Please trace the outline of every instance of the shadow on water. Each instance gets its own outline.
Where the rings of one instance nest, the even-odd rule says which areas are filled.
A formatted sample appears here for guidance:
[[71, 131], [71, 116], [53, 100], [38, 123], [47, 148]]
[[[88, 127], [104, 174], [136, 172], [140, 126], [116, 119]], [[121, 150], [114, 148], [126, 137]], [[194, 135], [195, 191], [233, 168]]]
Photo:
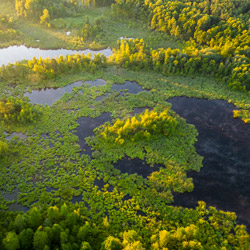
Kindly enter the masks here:
[[196, 150], [200, 155], [204, 156], [203, 167], [199, 173], [189, 171], [188, 176], [193, 178], [194, 184], [194, 191], [190, 193], [179, 194], [175, 194], [175, 205], [187, 207], [196, 207], [198, 200], [203, 200], [210, 206], [214, 206], [219, 209], [236, 212], [239, 222], [247, 225], [250, 232], [250, 142], [250, 125], [244, 124], [241, 120], [233, 118], [233, 111], [237, 107], [222, 100], [210, 100], [182, 97], [176, 97], [168, 100], [172, 105], [172, 109], [187, 120], [188, 123], [194, 124], [199, 133], [198, 142], [195, 144]]
[[111, 118], [110, 113], [104, 113], [99, 116], [100, 117], [95, 118], [85, 117], [80, 117], [77, 121], [79, 124], [79, 128], [78, 126], [76, 134], [79, 138], [79, 143], [82, 150], [87, 154], [91, 156], [92, 152], [90, 147], [87, 144], [85, 140], [86, 137], [93, 136], [94, 134], [93, 130], [108, 121], [111, 121]]
[[137, 174], [142, 176], [143, 178], [147, 178], [151, 173], [159, 170], [159, 165], [156, 165], [156, 164], [152, 167], [151, 167], [144, 161], [137, 158], [133, 159], [128, 158], [130, 157], [125, 156], [125, 157], [114, 164], [114, 167], [121, 171], [121, 173], [133, 174]]

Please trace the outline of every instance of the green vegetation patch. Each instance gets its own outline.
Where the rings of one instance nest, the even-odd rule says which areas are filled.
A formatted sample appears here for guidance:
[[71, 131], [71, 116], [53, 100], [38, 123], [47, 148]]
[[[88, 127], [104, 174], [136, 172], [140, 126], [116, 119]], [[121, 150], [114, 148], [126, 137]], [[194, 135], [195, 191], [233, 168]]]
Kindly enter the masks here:
[[9, 97], [8, 99], [0, 101], [0, 120], [3, 125], [4, 121], [6, 123], [27, 123], [32, 122], [38, 119], [41, 113], [41, 111], [32, 106], [33, 105], [29, 103], [22, 100]]
[[[231, 249], [235, 248], [245, 250], [249, 249], [249, 237], [242, 226], [235, 226], [235, 217], [233, 213], [219, 211], [212, 207], [207, 208], [205, 202], [200, 202], [195, 210], [170, 207], [167, 207], [166, 212], [167, 217], [162, 220], [156, 220], [153, 218], [147, 220], [140, 216], [129, 225], [125, 221], [119, 225], [117, 221], [113, 221], [107, 217], [101, 217], [98, 221], [91, 218], [91, 215], [83, 203], [77, 204], [63, 204], [60, 206], [53, 206], [43, 209], [39, 209], [34, 207], [26, 213], [12, 214], [2, 214], [5, 221], [12, 221], [6, 230], [0, 219], [1, 236], [0, 247], [6, 250], [31, 249], [71, 249], [76, 250], [80, 249], [91, 250], [113, 250], [146, 249], [158, 250], [171, 249], [194, 249], [198, 250], [207, 249]], [[171, 216], [175, 213], [176, 217]]]
[[126, 155], [132, 159], [137, 158], [144, 160], [153, 167], [154, 164], [162, 164], [163, 166], [158, 172], [154, 172], [149, 178], [151, 182], [153, 191], [148, 192], [155, 192], [160, 196], [165, 198], [165, 202], [173, 200], [171, 190], [178, 192], [191, 191], [193, 188], [192, 179], [186, 177], [186, 171], [191, 170], [200, 171], [202, 158], [195, 151], [194, 144], [196, 140], [197, 133], [193, 125], [188, 125], [180, 118], [169, 111], [169, 108], [158, 107], [161, 111], [154, 110], [150, 112], [147, 110], [141, 114], [125, 120], [116, 120], [113, 125], [108, 123], [96, 129], [95, 134], [96, 136], [87, 140], [94, 150], [93, 156], [97, 159], [101, 159], [105, 162], [115, 163]]

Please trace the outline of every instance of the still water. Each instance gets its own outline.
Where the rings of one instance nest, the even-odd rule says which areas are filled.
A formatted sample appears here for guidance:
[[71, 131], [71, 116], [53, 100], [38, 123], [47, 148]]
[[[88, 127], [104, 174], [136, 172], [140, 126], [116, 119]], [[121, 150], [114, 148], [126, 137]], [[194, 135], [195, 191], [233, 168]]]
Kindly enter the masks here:
[[245, 124], [239, 119], [233, 119], [233, 111], [237, 107], [222, 100], [210, 100], [182, 97], [176, 97], [167, 101], [172, 103], [172, 109], [187, 120], [188, 123], [194, 124], [199, 133], [198, 141], [195, 145], [197, 153], [204, 157], [203, 163], [203, 167], [199, 173], [193, 171], [188, 173], [188, 176], [193, 178], [194, 184], [194, 192], [175, 195], [175, 204], [187, 207], [196, 207], [198, 200], [203, 200], [210, 206], [214, 206], [219, 209], [236, 212], [239, 222], [248, 226], [248, 230], [250, 230], [250, 136], [250, 124]]
[[90, 50], [88, 49], [79, 51], [75, 50], [60, 49], [56, 50], [44, 50], [37, 48], [29, 48], [23, 45], [19, 46], [11, 46], [7, 48], [4, 48], [0, 49], [0, 66], [2, 65], [6, 65], [9, 63], [13, 63], [16, 61], [26, 60], [30, 60], [34, 57], [38, 58], [41, 57], [44, 59], [48, 57], [54, 58], [55, 57], [70, 55], [78, 53], [78, 54], [82, 54], [82, 53], [86, 55], [90, 53], [92, 58], [93, 58], [95, 54], [101, 53], [107, 57], [111, 55], [112, 55], [112, 50], [109, 48], [97, 51]]

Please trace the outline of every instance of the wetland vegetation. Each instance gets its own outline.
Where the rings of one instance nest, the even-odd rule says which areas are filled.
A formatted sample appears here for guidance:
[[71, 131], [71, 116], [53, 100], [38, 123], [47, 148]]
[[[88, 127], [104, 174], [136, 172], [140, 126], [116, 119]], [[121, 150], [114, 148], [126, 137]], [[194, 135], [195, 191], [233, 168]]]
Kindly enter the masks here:
[[[249, 250], [250, 240], [247, 228], [249, 221], [249, 213], [245, 212], [249, 199], [249, 192], [238, 186], [233, 190], [228, 190], [228, 183], [220, 183], [219, 189], [210, 193], [203, 192], [199, 202], [192, 194], [197, 194], [196, 184], [200, 191], [204, 188], [197, 178], [204, 177], [206, 188], [213, 183], [212, 174], [223, 175], [230, 171], [239, 171], [232, 178], [242, 178], [247, 183], [249, 157], [238, 151], [249, 152], [249, 145], [244, 138], [249, 138], [250, 94], [249, 76], [250, 58], [249, 50], [250, 42], [249, 18], [250, 5], [247, 1], [237, 2], [229, 0], [219, 3], [215, 1], [158, 1], [150, 0], [112, 1], [88, 0], [80, 1], [2, 0], [0, 4], [0, 47], [23, 44], [37, 48], [82, 50], [87, 48], [97, 50], [112, 47], [113, 53], [109, 57], [99, 54], [93, 55], [75, 54], [46, 58], [34, 58], [0, 66], [0, 192], [0, 248], [6, 250], [31, 249], [45, 250], [52, 249], [150, 250], [179, 249]], [[225, 100], [225, 107], [209, 113], [209, 104], [201, 111], [187, 102], [180, 102], [180, 108], [176, 109], [174, 98], [182, 96], [213, 100]], [[239, 163], [233, 170], [227, 161], [214, 160], [213, 155], [222, 154], [229, 157], [222, 149], [226, 146], [217, 127], [227, 136], [227, 144], [235, 142], [233, 149]], [[213, 124], [229, 110], [227, 105], [231, 105], [229, 116], [231, 120], [238, 118], [238, 127], [231, 132], [227, 125]], [[222, 207], [217, 201], [220, 193], [231, 192], [240, 196], [235, 206], [225, 200]], [[186, 193], [195, 201], [191, 204], [179, 202]], [[203, 200], [209, 195], [208, 206]], [[207, 141], [216, 135], [218, 140]], [[199, 174], [203, 165], [205, 173]], [[189, 120], [189, 113], [196, 118]], [[220, 163], [225, 165], [219, 172]]]

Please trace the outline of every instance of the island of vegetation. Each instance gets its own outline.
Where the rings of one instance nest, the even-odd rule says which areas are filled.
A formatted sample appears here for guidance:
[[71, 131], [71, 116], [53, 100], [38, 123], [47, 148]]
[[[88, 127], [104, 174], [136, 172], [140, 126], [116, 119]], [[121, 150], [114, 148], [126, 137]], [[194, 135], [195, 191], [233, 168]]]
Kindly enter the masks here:
[[[250, 3], [246, 1], [226, 1], [139, 0], [4, 0], [0, 4], [0, 48], [24, 44], [28, 47], [38, 47], [42, 49], [100, 49], [111, 47], [113, 54], [108, 58], [100, 54], [94, 56], [77, 54], [44, 59], [40, 57], [2, 65], [0, 69], [0, 200], [0, 249], [7, 250], [29, 249], [42, 250], [84, 250], [164, 250], [169, 249], [250, 250], [250, 238], [245, 225], [239, 224], [235, 213], [220, 210], [199, 201], [195, 209], [174, 206], [174, 193], [192, 192], [194, 186], [192, 178], [188, 177], [188, 171], [200, 172], [203, 157], [196, 152], [197, 130], [172, 110], [168, 98], [179, 96], [225, 100], [235, 105], [234, 118], [240, 118], [246, 123], [250, 123]], [[62, 91], [71, 84], [74, 88], [53, 101], [53, 105], [32, 103], [27, 96], [37, 91]], [[120, 170], [124, 161], [132, 163], [133, 169], [128, 173]], [[126, 83], [132, 85], [131, 89], [122, 88]]]

